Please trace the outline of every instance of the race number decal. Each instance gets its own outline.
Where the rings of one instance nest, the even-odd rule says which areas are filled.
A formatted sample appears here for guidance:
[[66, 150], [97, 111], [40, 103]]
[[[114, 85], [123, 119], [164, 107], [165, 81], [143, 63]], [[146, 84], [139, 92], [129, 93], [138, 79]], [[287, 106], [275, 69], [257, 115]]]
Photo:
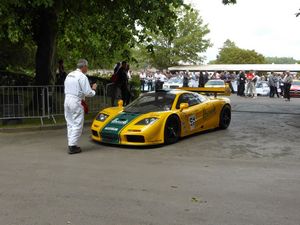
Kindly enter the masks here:
[[191, 115], [189, 118], [190, 129], [192, 130], [195, 129], [196, 117], [195, 115]]

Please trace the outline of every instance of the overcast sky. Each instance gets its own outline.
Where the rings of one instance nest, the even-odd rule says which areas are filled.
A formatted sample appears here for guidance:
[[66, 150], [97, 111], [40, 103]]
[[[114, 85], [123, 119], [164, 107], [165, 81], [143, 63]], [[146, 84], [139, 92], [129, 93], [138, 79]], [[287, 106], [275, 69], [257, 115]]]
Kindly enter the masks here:
[[191, 3], [193, 7], [198, 10], [205, 24], [208, 24], [210, 31], [208, 36], [213, 44], [213, 47], [208, 49], [205, 55], [208, 61], [216, 58], [219, 50], [227, 39], [233, 40], [239, 48], [253, 50], [265, 56], [276, 57], [292, 57], [300, 61], [300, 17], [296, 17], [295, 13], [299, 11], [300, 5], [300, 0], [237, 0], [237, 4], [233, 5], [223, 5], [221, 0], [185, 0], [186, 3]]

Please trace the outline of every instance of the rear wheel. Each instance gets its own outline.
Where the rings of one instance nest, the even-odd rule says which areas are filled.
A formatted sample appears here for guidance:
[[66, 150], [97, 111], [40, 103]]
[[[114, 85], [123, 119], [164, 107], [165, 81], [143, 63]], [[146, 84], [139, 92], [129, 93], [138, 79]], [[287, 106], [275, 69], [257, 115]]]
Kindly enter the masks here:
[[229, 105], [225, 105], [222, 110], [220, 114], [220, 118], [219, 127], [222, 129], [226, 129], [230, 125], [231, 119], [231, 109]]
[[180, 128], [180, 122], [178, 117], [173, 115], [168, 118], [165, 125], [164, 134], [164, 142], [165, 144], [169, 144], [177, 142], [179, 138]]

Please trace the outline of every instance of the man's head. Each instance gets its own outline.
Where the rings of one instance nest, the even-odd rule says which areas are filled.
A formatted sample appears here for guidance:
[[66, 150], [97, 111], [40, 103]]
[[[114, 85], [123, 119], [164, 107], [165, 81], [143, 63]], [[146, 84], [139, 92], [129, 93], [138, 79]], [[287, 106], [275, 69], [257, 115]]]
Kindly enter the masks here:
[[126, 61], [122, 61], [122, 64], [121, 65], [123, 69], [126, 69], [127, 65], [127, 62]]
[[78, 63], [77, 64], [77, 68], [81, 70], [83, 74], [87, 73], [88, 69], [88, 61], [85, 59], [79, 59]]

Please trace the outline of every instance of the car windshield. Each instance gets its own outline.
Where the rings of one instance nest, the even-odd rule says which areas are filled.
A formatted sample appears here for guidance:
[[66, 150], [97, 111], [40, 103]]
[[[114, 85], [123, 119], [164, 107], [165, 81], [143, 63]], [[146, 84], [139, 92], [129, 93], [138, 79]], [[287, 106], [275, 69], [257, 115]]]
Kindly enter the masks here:
[[177, 77], [173, 77], [171, 78], [166, 82], [169, 83], [182, 83], [183, 82], [181, 78]]
[[124, 111], [126, 112], [137, 113], [146, 113], [151, 112], [166, 111], [170, 110], [173, 104], [176, 95], [168, 92], [151, 92], [149, 93], [143, 94], [130, 104], [129, 105], [125, 107]]
[[293, 81], [292, 85], [295, 85], [300, 86], [300, 81]]
[[224, 81], [220, 80], [211, 80], [207, 82], [206, 85], [224, 85]]

